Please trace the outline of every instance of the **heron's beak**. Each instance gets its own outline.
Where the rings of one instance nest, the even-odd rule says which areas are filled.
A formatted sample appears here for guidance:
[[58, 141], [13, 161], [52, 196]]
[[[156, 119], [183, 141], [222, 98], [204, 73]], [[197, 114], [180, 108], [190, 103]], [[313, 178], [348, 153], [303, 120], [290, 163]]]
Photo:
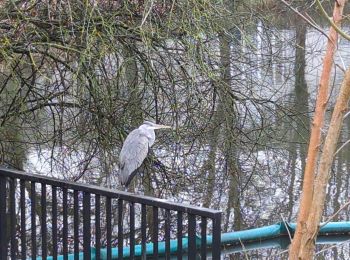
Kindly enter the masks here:
[[155, 129], [170, 129], [173, 127], [165, 125], [161, 125], [157, 124], [155, 127]]

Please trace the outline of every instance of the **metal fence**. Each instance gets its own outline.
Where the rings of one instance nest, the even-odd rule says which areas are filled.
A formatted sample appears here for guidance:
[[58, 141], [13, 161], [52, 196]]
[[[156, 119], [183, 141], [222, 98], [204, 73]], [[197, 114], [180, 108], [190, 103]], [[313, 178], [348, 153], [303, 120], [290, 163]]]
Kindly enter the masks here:
[[[141, 259], [151, 258], [158, 259], [162, 253], [164, 258], [169, 259], [175, 255], [179, 259], [183, 259], [184, 254], [189, 259], [206, 259], [208, 255], [207, 236], [209, 230], [212, 234], [211, 258], [220, 259], [221, 212], [204, 208], [170, 202], [160, 199], [84, 184], [80, 184], [3, 168], [0, 168], [0, 259], [46, 259], [50, 255], [54, 260], [61, 254], [64, 260], [73, 255], [74, 259], [80, 259], [89, 260], [93, 251], [95, 259], [107, 259], [127, 257], [135, 259], [135, 247], [141, 248]], [[164, 249], [160, 253], [158, 241], [163, 241]], [[151, 256], [147, 251], [151, 247]]]

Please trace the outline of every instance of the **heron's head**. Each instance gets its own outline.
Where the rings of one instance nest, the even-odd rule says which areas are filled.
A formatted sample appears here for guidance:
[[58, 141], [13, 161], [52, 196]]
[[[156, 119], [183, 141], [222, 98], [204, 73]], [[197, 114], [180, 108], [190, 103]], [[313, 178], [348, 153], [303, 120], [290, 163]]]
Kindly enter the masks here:
[[149, 121], [144, 121], [143, 125], [141, 126], [144, 127], [145, 127], [149, 129], [164, 129], [168, 128], [168, 129], [172, 127], [164, 125], [154, 123]]

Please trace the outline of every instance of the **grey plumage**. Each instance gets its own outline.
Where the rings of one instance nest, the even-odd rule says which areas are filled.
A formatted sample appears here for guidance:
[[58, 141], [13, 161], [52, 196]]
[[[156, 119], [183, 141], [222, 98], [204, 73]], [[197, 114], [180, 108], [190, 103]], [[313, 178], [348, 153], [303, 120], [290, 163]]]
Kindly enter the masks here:
[[141, 166], [148, 153], [150, 147], [154, 144], [155, 138], [155, 129], [168, 128], [172, 128], [164, 125], [160, 125], [147, 121], [145, 121], [140, 127], [134, 130], [129, 134], [125, 140], [119, 156], [119, 179], [122, 185], [128, 186], [136, 173], [138, 168]]

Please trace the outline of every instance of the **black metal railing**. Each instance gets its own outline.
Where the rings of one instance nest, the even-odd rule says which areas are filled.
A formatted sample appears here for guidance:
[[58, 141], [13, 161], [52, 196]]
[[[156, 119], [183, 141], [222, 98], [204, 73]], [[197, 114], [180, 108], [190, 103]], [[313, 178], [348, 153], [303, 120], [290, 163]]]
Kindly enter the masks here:
[[[75, 259], [79, 259], [79, 253], [84, 260], [91, 259], [91, 252], [95, 253], [95, 259], [112, 259], [117, 254], [118, 259], [124, 259], [126, 250], [131, 259], [135, 258], [135, 249], [137, 244], [141, 245], [141, 257], [145, 260], [147, 250], [152, 247], [150, 258], [157, 259], [164, 253], [164, 258], [169, 259], [171, 254], [176, 254], [178, 259], [183, 259], [184, 254], [190, 259], [206, 259], [208, 251], [207, 240], [207, 233], [212, 232], [212, 245], [210, 250], [212, 259], [220, 259], [221, 212], [214, 210], [175, 203], [155, 198], [84, 184], [80, 184], [3, 168], [0, 168], [0, 259], [46, 259], [50, 256], [57, 260], [58, 255], [63, 255], [63, 259], [68, 259], [68, 254], [73, 254]], [[165, 249], [160, 252], [158, 241], [164, 241]], [[175, 241], [177, 251], [171, 252], [171, 245]]]

